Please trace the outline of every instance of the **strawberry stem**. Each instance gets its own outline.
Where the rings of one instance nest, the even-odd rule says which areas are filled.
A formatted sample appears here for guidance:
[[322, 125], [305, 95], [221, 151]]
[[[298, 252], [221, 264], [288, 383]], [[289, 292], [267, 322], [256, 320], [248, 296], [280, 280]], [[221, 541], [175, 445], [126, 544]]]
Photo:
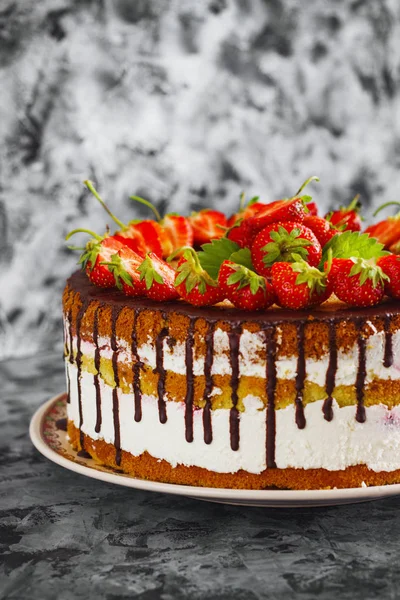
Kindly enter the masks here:
[[359, 193], [355, 195], [353, 199], [347, 207], [345, 208], [346, 212], [357, 211], [359, 207], [359, 201], [360, 195]]
[[69, 240], [71, 236], [75, 234], [80, 232], [89, 234], [90, 235], [94, 238], [99, 241], [101, 241], [104, 239], [104, 235], [103, 237], [90, 230], [81, 228], [77, 228], [79, 229], [75, 229], [68, 233], [64, 240]]
[[311, 176], [302, 184], [298, 190], [292, 197], [293, 198], [295, 198], [300, 195], [303, 190], [310, 182], [314, 180], [314, 181], [319, 182], [319, 177], [315, 176]]
[[[382, 209], [388, 207], [386, 206], [395, 205], [400, 206], [400, 202], [398, 201], [390, 201], [381, 205], [381, 206], [377, 208], [373, 214], [373, 216], [376, 216]], [[396, 212], [396, 216], [400, 214], [400, 210], [397, 214]]]
[[106, 211], [109, 215], [114, 221], [123, 231], [127, 231], [127, 226], [114, 215], [100, 196], [95, 188], [93, 183], [89, 180], [86, 180], [83, 182], [89, 190], [101, 204]]
[[152, 210], [155, 215], [158, 222], [162, 220], [159, 212], [155, 206], [149, 201], [142, 198], [138, 196], [132, 195], [134, 196], [130, 196], [130, 199], [134, 200], [146, 206]]
[[243, 212], [244, 211], [245, 203], [245, 192], [241, 192], [240, 196], [239, 213]]

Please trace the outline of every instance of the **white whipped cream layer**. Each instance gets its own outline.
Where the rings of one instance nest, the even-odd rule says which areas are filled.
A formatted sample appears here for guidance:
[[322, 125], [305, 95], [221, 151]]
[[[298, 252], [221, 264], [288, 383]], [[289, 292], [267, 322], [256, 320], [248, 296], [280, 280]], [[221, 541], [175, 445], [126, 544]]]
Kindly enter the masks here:
[[[166, 405], [167, 421], [164, 425], [159, 422], [158, 401], [157, 397], [144, 395], [142, 399], [142, 418], [139, 423], [134, 420], [134, 394], [124, 394], [118, 390], [121, 449], [137, 456], [146, 451], [155, 458], [167, 460], [173, 467], [179, 464], [202, 467], [220, 473], [234, 473], [241, 469], [254, 473], [261, 473], [266, 467], [266, 411], [260, 399], [250, 395], [244, 400], [245, 410], [240, 416], [240, 440], [238, 452], [230, 448], [229, 409], [219, 409], [212, 411], [213, 442], [208, 445], [204, 443], [203, 410], [195, 409], [193, 421], [194, 439], [192, 443], [185, 442], [185, 404], [168, 401]], [[355, 420], [356, 406], [341, 408], [333, 401], [333, 419], [330, 423], [324, 419], [322, 409], [323, 401], [318, 401], [305, 406], [306, 427], [300, 430], [295, 423], [295, 409], [293, 405], [276, 411], [276, 463], [278, 468], [323, 468], [329, 470], [340, 470], [353, 465], [365, 464], [374, 471], [391, 471], [400, 468], [400, 406], [389, 410], [383, 404], [366, 408], [366, 423], [360, 424]], [[83, 419], [82, 431], [94, 439], [114, 444], [115, 437], [112, 404], [112, 388], [100, 380], [102, 423], [99, 434], [95, 432], [96, 414], [96, 396], [93, 375], [82, 371], [81, 380]], [[77, 367], [66, 362], [70, 383], [70, 403], [68, 407], [68, 417], [79, 428], [79, 411], [77, 377]]]
[[[400, 331], [394, 333], [392, 337], [393, 357], [393, 364], [388, 368], [383, 365], [384, 357], [385, 336], [384, 332], [375, 332], [367, 339], [366, 356], [366, 367], [367, 371], [366, 384], [375, 379], [400, 379]], [[265, 360], [261, 358], [265, 347], [265, 341], [262, 333], [254, 333], [244, 330], [240, 338], [239, 355], [239, 365], [240, 375], [265, 378], [266, 368]], [[358, 349], [357, 344], [347, 352], [339, 350], [338, 355], [336, 378], [336, 385], [354, 385], [357, 377]], [[229, 359], [229, 341], [228, 334], [220, 329], [216, 329], [214, 337], [214, 358], [212, 368], [212, 374], [217, 375], [231, 374], [231, 367]], [[164, 368], [178, 374], [186, 375], [185, 354], [185, 344], [178, 342], [171, 348], [168, 344], [168, 337], [163, 340]], [[324, 387], [329, 361], [329, 353], [317, 360], [306, 358], [306, 380]], [[281, 357], [276, 360], [277, 378], [282, 379], [295, 379], [297, 366], [297, 357]], [[149, 342], [138, 347], [138, 353], [142, 362], [153, 369], [156, 367], [156, 349], [153, 343]], [[132, 362], [132, 355], [130, 346], [126, 340], [117, 338], [118, 354], [118, 360]], [[109, 339], [99, 337], [98, 343], [102, 357], [112, 359], [112, 352]], [[94, 358], [95, 348], [93, 344], [89, 342], [81, 341], [81, 350], [84, 355]], [[204, 357], [199, 358], [195, 357], [193, 367], [194, 375], [204, 375]], [[73, 348], [76, 353], [77, 339], [73, 338]]]

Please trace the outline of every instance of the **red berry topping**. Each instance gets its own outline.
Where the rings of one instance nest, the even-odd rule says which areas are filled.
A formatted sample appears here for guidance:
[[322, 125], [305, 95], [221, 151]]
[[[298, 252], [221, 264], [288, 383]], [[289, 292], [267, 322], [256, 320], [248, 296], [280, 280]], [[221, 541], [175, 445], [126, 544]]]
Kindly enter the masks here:
[[254, 197], [245, 205], [245, 195], [243, 192], [240, 197], [240, 202], [239, 211], [231, 216], [227, 221], [227, 225], [229, 228], [231, 227], [240, 220], [249, 218], [265, 207], [267, 205], [264, 203], [258, 202], [259, 198], [258, 196]]
[[385, 293], [389, 296], [400, 300], [400, 257], [392, 254], [381, 257], [377, 261], [377, 265], [381, 268], [383, 272], [388, 278], [388, 280], [385, 280], [384, 285]]
[[189, 219], [183, 216], [172, 214], [168, 214], [162, 219], [161, 224], [168, 236], [171, 243], [172, 249], [171, 253], [184, 246], [193, 246], [193, 231]]
[[178, 298], [179, 296], [174, 284], [175, 280], [175, 272], [172, 267], [153, 253], [149, 253], [137, 269], [140, 274], [140, 282], [145, 284], [145, 294], [150, 298], [157, 301], [166, 301]]
[[235, 307], [249, 311], [265, 309], [272, 305], [275, 300], [275, 296], [273, 288], [265, 279], [243, 265], [239, 265], [226, 259], [221, 266], [218, 277], [218, 282], [225, 297], [232, 302]]
[[[372, 237], [376, 238], [381, 243], [385, 246], [385, 248], [395, 253], [399, 253], [399, 249], [398, 245], [400, 241], [400, 212], [399, 212], [393, 216], [389, 216], [386, 220], [381, 221], [368, 227], [364, 232], [367, 233]], [[382, 205], [374, 212], [374, 216], [378, 214], [382, 209], [390, 205], [399, 205], [400, 203], [395, 201], [389, 202]]]
[[296, 260], [295, 256], [299, 256], [304, 259], [312, 266], [316, 266], [320, 263], [322, 255], [322, 250], [317, 238], [311, 230], [300, 223], [294, 222], [278, 222], [270, 225], [265, 228], [256, 236], [251, 249], [252, 261], [257, 272], [265, 277], [270, 276], [271, 267], [276, 262], [293, 262]]
[[179, 259], [175, 280], [175, 286], [180, 296], [191, 304], [198, 306], [205, 306], [215, 304], [223, 300], [223, 294], [218, 284], [202, 267], [199, 261], [198, 256], [193, 249], [188, 248], [184, 252], [183, 256]]
[[145, 295], [145, 283], [141, 281], [138, 269], [143, 261], [143, 258], [128, 247], [124, 247], [114, 254], [106, 265], [113, 274], [117, 288], [123, 291], [126, 296], [141, 296]]
[[314, 215], [309, 215], [304, 218], [303, 225], [311, 229], [318, 240], [322, 248], [328, 243], [333, 236], [341, 232], [337, 229], [327, 220], [325, 218]]
[[333, 291], [341, 301], [353, 306], [364, 307], [376, 305], [381, 301], [384, 295], [384, 282], [389, 279], [384, 273], [382, 269], [376, 263], [375, 259], [368, 261], [362, 258], [334, 258], [333, 260], [328, 279], [333, 288]]
[[360, 207], [359, 200], [359, 194], [357, 194], [348, 207], [341, 206], [339, 210], [328, 213], [325, 217], [327, 219], [335, 226], [343, 231], [361, 231], [362, 223], [359, 214]]
[[303, 309], [318, 305], [328, 299], [332, 292], [332, 288], [328, 282], [326, 273], [322, 272], [311, 266], [299, 256], [297, 262], [293, 263], [281, 262], [274, 263], [272, 267], [272, 283], [277, 299], [277, 303], [282, 307], [296, 310]]
[[223, 236], [227, 225], [227, 219], [223, 213], [215, 210], [205, 209], [193, 214], [188, 218], [192, 227], [194, 244], [198, 246], [206, 243]]

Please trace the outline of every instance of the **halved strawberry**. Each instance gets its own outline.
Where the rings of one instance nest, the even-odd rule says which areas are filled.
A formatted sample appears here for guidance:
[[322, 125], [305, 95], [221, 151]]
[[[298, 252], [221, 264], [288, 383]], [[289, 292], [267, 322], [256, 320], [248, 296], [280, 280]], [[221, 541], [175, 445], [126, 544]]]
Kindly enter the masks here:
[[390, 254], [385, 256], [381, 257], [377, 260], [377, 265], [381, 268], [383, 272], [388, 278], [384, 283], [385, 293], [389, 296], [400, 300], [400, 257], [392, 254]]
[[328, 243], [333, 236], [341, 232], [336, 228], [327, 220], [325, 218], [314, 215], [307, 215], [302, 224], [312, 230], [319, 242], [322, 248]]
[[225, 215], [219, 211], [209, 209], [205, 209], [198, 212], [193, 212], [188, 218], [193, 230], [193, 237], [194, 245], [199, 246], [209, 242], [213, 239], [221, 238], [224, 235], [227, 224], [227, 220]]
[[305, 181], [293, 197], [286, 199], [278, 200], [268, 204], [261, 210], [257, 212], [255, 216], [249, 218], [249, 224], [255, 234], [256, 234], [268, 225], [275, 222], [282, 221], [291, 221], [302, 222], [307, 214], [304, 205], [311, 200], [311, 196], [300, 196], [301, 192], [307, 184], [313, 180], [320, 181], [316, 176], [312, 176]]
[[173, 252], [182, 247], [187, 246], [193, 246], [193, 230], [188, 218], [175, 214], [168, 214], [161, 220], [161, 225], [166, 232], [170, 240]]
[[138, 270], [143, 261], [142, 257], [128, 247], [124, 247], [111, 257], [111, 259], [106, 264], [108, 268], [112, 273], [115, 280], [115, 284], [117, 288], [123, 291], [126, 296], [141, 296], [145, 295], [145, 283], [140, 278], [140, 274]]
[[382, 299], [384, 295], [384, 283], [390, 279], [377, 264], [374, 259], [368, 260], [359, 257], [350, 259], [340, 258], [334, 258], [332, 262], [332, 266], [329, 273], [329, 283], [333, 286], [333, 290], [336, 295], [341, 301], [353, 306], [362, 307], [372, 306], [378, 304]]
[[361, 219], [359, 215], [359, 211], [361, 206], [359, 202], [359, 195], [358, 193], [347, 207], [340, 206], [339, 210], [329, 212], [325, 217], [328, 220], [335, 226], [343, 231], [361, 231], [362, 225]]
[[328, 280], [326, 272], [321, 272], [316, 268], [311, 266], [298, 255], [298, 259], [295, 263], [280, 262], [274, 263], [271, 270], [272, 274], [272, 284], [277, 298], [277, 302], [281, 307], [297, 310], [319, 305], [328, 299], [332, 292], [332, 287]]
[[145, 294], [150, 298], [157, 301], [166, 301], [176, 299], [179, 295], [174, 285], [175, 279], [175, 272], [173, 268], [153, 253], [149, 253], [137, 269], [140, 274], [140, 281], [145, 284]]
[[[171, 245], [168, 237], [157, 221], [151, 220], [135, 220], [125, 224], [116, 217], [105, 203], [98, 193], [91, 181], [87, 180], [84, 183], [114, 221], [120, 228], [115, 234], [116, 239], [128, 246], [135, 252], [144, 256], [149, 252], [153, 252], [160, 256], [167, 256], [171, 251]], [[142, 202], [147, 204], [147, 200]]]
[[255, 268], [258, 273], [266, 277], [270, 276], [272, 265], [276, 262], [295, 262], [297, 255], [304, 259], [312, 266], [317, 266], [321, 260], [322, 254], [321, 246], [313, 232], [299, 222], [283, 222], [273, 223], [263, 229], [256, 237], [251, 248], [252, 261]]
[[245, 195], [243, 192], [240, 197], [240, 203], [238, 212], [234, 214], [228, 219], [227, 224], [228, 228], [232, 227], [236, 222], [242, 219], [246, 219], [252, 216], [265, 207], [267, 205], [264, 203], [258, 202], [259, 198], [258, 196], [254, 197], [245, 205]]
[[202, 268], [196, 253], [192, 248], [186, 248], [178, 263], [175, 279], [175, 286], [180, 296], [192, 305], [200, 306], [213, 305], [223, 300], [223, 295], [222, 291], [218, 285], [218, 282], [213, 280], [207, 272]]
[[242, 265], [238, 265], [231, 261], [225, 260], [222, 264], [218, 276], [218, 282], [225, 297], [232, 302], [235, 307], [245, 310], [257, 310], [266, 309], [274, 303], [275, 297], [273, 287], [261, 276]]
[[[393, 252], [398, 253], [398, 247], [397, 245], [400, 240], [400, 211], [393, 216], [390, 216], [386, 219], [370, 226], [366, 228], [365, 233], [368, 233], [371, 237], [375, 237], [380, 243], [384, 244], [385, 248]], [[375, 216], [384, 208], [391, 205], [400, 205], [400, 202], [392, 201], [383, 204], [375, 211], [373, 216]]]
[[110, 288], [115, 286], [115, 282], [113, 274], [104, 263], [109, 261], [112, 255], [124, 248], [123, 244], [114, 237], [107, 234], [101, 236], [89, 230], [83, 229], [75, 229], [66, 236], [66, 240], [76, 233], [87, 233], [93, 237], [87, 242], [78, 264], [81, 264], [87, 275], [92, 283], [101, 287]]

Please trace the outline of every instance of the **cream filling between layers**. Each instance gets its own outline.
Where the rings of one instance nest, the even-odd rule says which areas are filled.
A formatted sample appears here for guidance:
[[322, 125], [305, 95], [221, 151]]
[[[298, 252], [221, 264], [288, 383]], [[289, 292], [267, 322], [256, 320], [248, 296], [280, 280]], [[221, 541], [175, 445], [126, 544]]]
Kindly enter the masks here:
[[[166, 402], [167, 423], [160, 424], [157, 397], [144, 395], [142, 399], [142, 418], [139, 423], [134, 420], [134, 394], [124, 394], [118, 389], [121, 449], [137, 456], [146, 451], [155, 458], [167, 460], [173, 467], [179, 464], [202, 467], [220, 473], [234, 473], [241, 469], [258, 474], [266, 468], [266, 411], [259, 398], [249, 395], [244, 399], [245, 411], [240, 414], [240, 442], [238, 451], [233, 451], [230, 446], [229, 409], [219, 409], [212, 411], [213, 442], [208, 445], [204, 443], [203, 409], [195, 409], [193, 420], [194, 442], [188, 443], [185, 439], [185, 403]], [[340, 407], [333, 401], [333, 420], [328, 422], [324, 419], [322, 410], [323, 400], [305, 405], [306, 428], [297, 429], [294, 404], [276, 411], [276, 429], [275, 460], [278, 468], [323, 468], [329, 470], [342, 470], [349, 466], [364, 464], [374, 471], [389, 471], [400, 469], [400, 407], [396, 406], [391, 411], [381, 404], [366, 408], [366, 422], [361, 424], [355, 420], [356, 406]], [[81, 384], [83, 419], [82, 431], [92, 438], [114, 444], [115, 435], [112, 405], [112, 388], [100, 380], [102, 424], [99, 434], [95, 432], [96, 414], [96, 396], [93, 375], [82, 371]], [[69, 376], [71, 401], [68, 405], [68, 417], [79, 428], [79, 410], [77, 376], [77, 367], [67, 362], [66, 366]]]
[[[393, 363], [389, 368], [383, 366], [384, 356], [385, 336], [384, 332], [376, 332], [368, 338], [366, 352], [366, 384], [375, 379], [400, 379], [400, 330], [392, 335]], [[266, 364], [260, 357], [265, 349], [265, 342], [261, 333], [252, 333], [246, 330], [240, 336], [239, 359], [240, 375], [265, 378]], [[357, 377], [358, 345], [346, 352], [339, 350], [336, 377], [336, 385], [354, 385]], [[229, 357], [224, 353], [229, 353], [229, 339], [227, 333], [217, 328], [214, 335], [214, 352], [212, 370], [213, 375], [231, 375], [231, 368]], [[164, 368], [178, 374], [186, 375], [185, 352], [185, 344], [178, 342], [171, 348], [166, 337], [163, 342]], [[329, 353], [317, 360], [306, 358], [306, 380], [324, 387], [329, 361]], [[277, 379], [294, 379], [297, 371], [297, 357], [281, 357], [276, 360]], [[140, 346], [137, 351], [142, 362], [153, 369], [156, 369], [156, 354], [155, 345], [149, 342]], [[133, 362], [130, 344], [120, 337], [117, 341], [118, 351], [118, 360], [122, 362]], [[99, 337], [98, 342], [102, 357], [111, 359], [113, 353], [108, 338]], [[81, 351], [86, 356], [94, 359], [95, 345], [89, 342], [81, 341]], [[194, 358], [193, 370], [195, 375], [204, 375], [204, 358]], [[73, 348], [76, 353], [77, 339], [73, 338]]]

